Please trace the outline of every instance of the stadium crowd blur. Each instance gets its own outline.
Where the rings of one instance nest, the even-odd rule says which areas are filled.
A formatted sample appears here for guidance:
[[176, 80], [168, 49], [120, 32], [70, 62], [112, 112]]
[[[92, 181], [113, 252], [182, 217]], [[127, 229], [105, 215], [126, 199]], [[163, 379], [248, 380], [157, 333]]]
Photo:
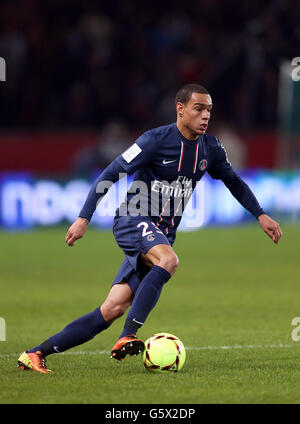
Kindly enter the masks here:
[[276, 127], [277, 113], [279, 66], [282, 61], [295, 56], [300, 44], [300, 10], [298, 0], [270, 1], [211, 0], [187, 1], [176, 0], [159, 2], [135, 0], [90, 0], [85, 2], [77, 0], [60, 1], [56, 0], [2, 0], [0, 7], [0, 55], [7, 60], [7, 82], [1, 86], [0, 129], [33, 129], [98, 128], [121, 133], [120, 150], [133, 130], [140, 131], [175, 121], [174, 95], [181, 85], [192, 82], [201, 83], [211, 91], [214, 104], [214, 121], [238, 130]]

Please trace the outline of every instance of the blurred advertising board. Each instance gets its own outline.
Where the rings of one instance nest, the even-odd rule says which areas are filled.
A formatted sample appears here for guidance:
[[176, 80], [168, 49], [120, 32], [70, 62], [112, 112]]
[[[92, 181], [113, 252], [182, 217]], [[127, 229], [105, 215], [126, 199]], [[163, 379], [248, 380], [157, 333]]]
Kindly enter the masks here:
[[[52, 226], [64, 223], [72, 223], [76, 218], [84, 202], [92, 182], [85, 179], [71, 179], [67, 181], [60, 181], [56, 179], [35, 179], [32, 174], [6, 173], [0, 176], [0, 224], [2, 229], [13, 230], [21, 230], [38, 226]], [[185, 210], [179, 229], [183, 231], [195, 230], [204, 226], [215, 225], [233, 225], [253, 221], [253, 217], [238, 203], [221, 181], [212, 180], [209, 176], [204, 176], [197, 186]], [[295, 220], [300, 219], [300, 172], [282, 172], [256, 171], [239, 172], [239, 174], [254, 192], [262, 207], [276, 219]], [[125, 177], [113, 186], [97, 208], [92, 220], [92, 224], [100, 228], [111, 228], [115, 210], [125, 197], [127, 189], [132, 181], [132, 177]]]

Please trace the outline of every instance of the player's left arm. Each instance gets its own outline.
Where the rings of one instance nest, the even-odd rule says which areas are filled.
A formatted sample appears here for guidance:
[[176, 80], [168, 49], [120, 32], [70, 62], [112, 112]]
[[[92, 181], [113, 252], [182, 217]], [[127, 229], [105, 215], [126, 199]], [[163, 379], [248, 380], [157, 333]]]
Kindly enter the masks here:
[[282, 235], [282, 232], [279, 223], [274, 220], [270, 217], [267, 214], [263, 213], [258, 218], [260, 225], [263, 230], [273, 241], [276, 245], [278, 243]]
[[261, 207], [255, 196], [249, 187], [237, 174], [233, 169], [229, 161], [228, 160], [226, 152], [222, 144], [217, 139], [217, 144], [214, 155], [215, 159], [214, 163], [209, 167], [208, 172], [213, 179], [221, 179], [225, 185], [244, 208], [250, 212], [258, 221], [263, 231], [277, 244], [282, 236], [282, 232], [279, 223], [274, 220], [269, 216], [265, 212]]

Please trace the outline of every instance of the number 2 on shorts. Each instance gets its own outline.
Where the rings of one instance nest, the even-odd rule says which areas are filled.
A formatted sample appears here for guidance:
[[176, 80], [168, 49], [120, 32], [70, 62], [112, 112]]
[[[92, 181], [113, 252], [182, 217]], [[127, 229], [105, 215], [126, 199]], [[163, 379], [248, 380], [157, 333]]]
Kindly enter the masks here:
[[141, 222], [137, 225], [137, 229], [138, 228], [142, 226], [143, 228], [142, 233], [142, 237], [144, 237], [148, 235], [153, 234], [153, 231], [149, 230], [148, 232], [147, 230], [149, 226], [150, 225], [146, 222]]

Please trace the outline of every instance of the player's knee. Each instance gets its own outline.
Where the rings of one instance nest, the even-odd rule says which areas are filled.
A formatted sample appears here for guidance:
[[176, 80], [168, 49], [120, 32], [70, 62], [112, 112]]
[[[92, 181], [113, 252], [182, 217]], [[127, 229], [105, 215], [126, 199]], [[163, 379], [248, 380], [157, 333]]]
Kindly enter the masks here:
[[125, 312], [127, 308], [124, 304], [115, 304], [112, 310], [112, 314], [114, 318], [115, 319], [116, 319], [122, 316]]
[[175, 273], [179, 264], [179, 260], [178, 256], [174, 253], [165, 256], [160, 259], [159, 266], [160, 266], [165, 269], [172, 275]]
[[104, 318], [107, 322], [111, 322], [120, 317], [124, 314], [127, 309], [129, 305], [130, 304], [124, 303], [120, 303], [111, 302], [107, 303], [104, 303], [101, 308], [102, 314]]

